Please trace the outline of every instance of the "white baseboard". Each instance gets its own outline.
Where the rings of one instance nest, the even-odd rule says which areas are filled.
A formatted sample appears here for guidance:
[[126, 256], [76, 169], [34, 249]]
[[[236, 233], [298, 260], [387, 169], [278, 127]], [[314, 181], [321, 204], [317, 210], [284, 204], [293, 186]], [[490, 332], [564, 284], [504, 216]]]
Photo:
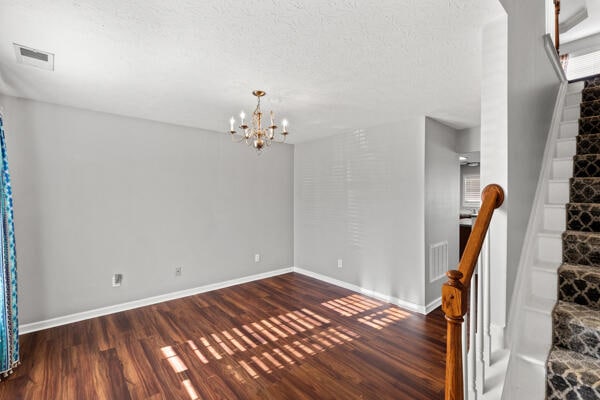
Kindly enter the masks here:
[[159, 303], [180, 298], [250, 282], [292, 272], [293, 267], [288, 267], [275, 270], [216, 283], [165, 294], [100, 308], [68, 315], [32, 323], [22, 324], [19, 327], [20, 334], [24, 334], [40, 330], [76, 322], [88, 319]]
[[436, 299], [428, 304], [427, 305], [425, 308], [425, 314], [429, 314], [432, 311], [441, 306], [442, 302], [442, 298], [441, 296]]
[[293, 271], [343, 288], [389, 303], [394, 304], [405, 309], [423, 314], [427, 314], [440, 305], [441, 305], [441, 297], [433, 301], [426, 306], [419, 305], [411, 302], [408, 302], [392, 296], [386, 295], [352, 284], [324, 275], [298, 267], [293, 267]]
[[40, 321], [19, 325], [19, 334], [24, 334], [106, 315], [189, 296], [232, 286], [288, 273], [295, 272], [380, 300], [396, 305], [405, 309], [423, 314], [427, 314], [436, 308], [441, 304], [441, 297], [424, 306], [416, 304], [370, 290], [333, 278], [298, 267], [288, 267], [275, 270], [193, 288], [118, 304]]

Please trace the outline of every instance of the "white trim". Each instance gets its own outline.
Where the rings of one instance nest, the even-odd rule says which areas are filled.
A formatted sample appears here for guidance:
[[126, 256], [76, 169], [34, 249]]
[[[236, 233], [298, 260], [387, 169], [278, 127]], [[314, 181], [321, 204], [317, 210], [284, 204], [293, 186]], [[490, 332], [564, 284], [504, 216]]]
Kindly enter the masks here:
[[554, 21], [555, 11], [554, 0], [545, 0], [546, 5], [545, 9], [546, 17], [546, 28], [545, 32], [550, 35], [552, 40], [553, 40], [554, 33], [555, 27], [555, 19]]
[[426, 315], [441, 305], [441, 296], [424, 306], [409, 302], [370, 290], [333, 278], [298, 267], [288, 267], [271, 271], [211, 284], [132, 301], [49, 319], [25, 324], [20, 324], [19, 329], [20, 334], [24, 334], [111, 314], [194, 295], [280, 275], [294, 272], [368, 296], [383, 301], [399, 306], [405, 309]]
[[571, 58], [591, 53], [600, 50], [600, 32], [592, 35], [561, 44], [561, 51], [565, 54], [569, 54]]
[[441, 305], [441, 297], [433, 301], [426, 306], [419, 305], [411, 302], [408, 302], [392, 296], [386, 295], [346, 282], [299, 267], [293, 267], [293, 271], [300, 274], [308, 276], [315, 279], [341, 287], [376, 299], [396, 305], [410, 311], [426, 314]]
[[561, 82], [567, 82], [566, 74], [565, 73], [560, 62], [560, 59], [553, 42], [550, 34], [544, 34], [544, 48], [557, 76]]
[[506, 327], [491, 323], [490, 324], [490, 332], [492, 353], [498, 350], [506, 349], [506, 345], [505, 338]]
[[288, 267], [275, 270], [234, 279], [183, 290], [179, 291], [114, 305], [95, 309], [45, 320], [26, 324], [21, 324], [19, 327], [20, 334], [24, 334], [40, 330], [45, 329], [111, 314], [180, 298], [237, 285], [271, 277], [288, 273], [293, 272], [293, 267]]
[[429, 313], [442, 305], [442, 298], [441, 296], [439, 297], [428, 304], [426, 305], [424, 314], [429, 314]]
[[583, 21], [588, 18], [588, 11], [585, 5], [575, 13], [559, 24], [559, 33], [564, 34]]

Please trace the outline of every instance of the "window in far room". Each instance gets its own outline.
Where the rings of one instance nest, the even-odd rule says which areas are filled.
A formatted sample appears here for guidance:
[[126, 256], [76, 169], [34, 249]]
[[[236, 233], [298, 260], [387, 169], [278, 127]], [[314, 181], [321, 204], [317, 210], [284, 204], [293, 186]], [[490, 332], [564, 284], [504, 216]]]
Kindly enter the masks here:
[[465, 175], [463, 178], [463, 206], [468, 208], [473, 207], [479, 207], [481, 202], [480, 187], [480, 175]]

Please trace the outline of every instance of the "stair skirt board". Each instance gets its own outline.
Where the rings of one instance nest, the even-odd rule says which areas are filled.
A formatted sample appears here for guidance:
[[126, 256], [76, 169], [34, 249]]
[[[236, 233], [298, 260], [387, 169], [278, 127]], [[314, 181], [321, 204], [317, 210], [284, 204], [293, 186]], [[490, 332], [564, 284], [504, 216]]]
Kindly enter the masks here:
[[585, 400], [600, 399], [600, 76], [586, 81], [582, 91], [576, 141], [576, 154], [573, 158], [573, 176], [569, 181], [569, 202], [565, 205], [566, 217], [566, 229], [562, 235], [562, 264], [558, 270], [558, 285], [557, 302], [552, 312], [552, 346], [546, 364], [546, 400]]

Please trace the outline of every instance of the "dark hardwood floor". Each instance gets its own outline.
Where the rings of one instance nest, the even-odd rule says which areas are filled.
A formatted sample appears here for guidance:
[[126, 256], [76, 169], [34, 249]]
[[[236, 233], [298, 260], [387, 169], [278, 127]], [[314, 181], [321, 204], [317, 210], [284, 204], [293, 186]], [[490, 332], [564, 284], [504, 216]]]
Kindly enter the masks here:
[[21, 365], [11, 377], [0, 383], [0, 399], [68, 400], [105, 399], [229, 399], [443, 399], [445, 355], [445, 320], [439, 309], [425, 317], [323, 282], [293, 273], [28, 334], [21, 337]]

